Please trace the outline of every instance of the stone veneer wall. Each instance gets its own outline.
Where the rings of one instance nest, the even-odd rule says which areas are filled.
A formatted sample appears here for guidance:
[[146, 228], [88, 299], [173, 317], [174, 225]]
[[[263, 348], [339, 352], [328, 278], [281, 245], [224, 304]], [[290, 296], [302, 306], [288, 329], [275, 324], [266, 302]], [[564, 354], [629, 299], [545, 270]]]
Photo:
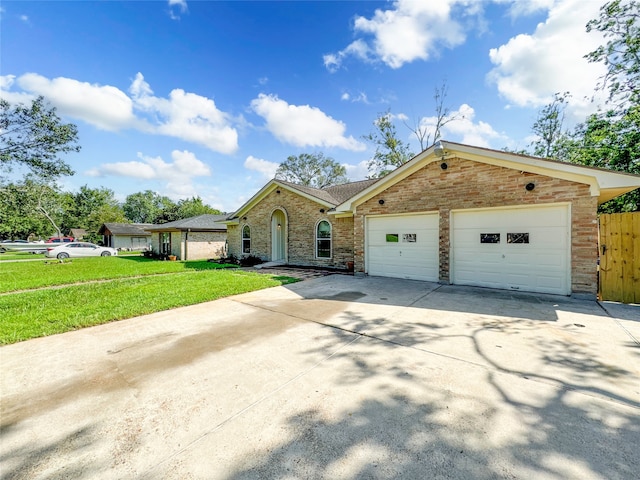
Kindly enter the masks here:
[[[457, 158], [447, 159], [448, 169], [442, 170], [439, 162], [430, 163], [420, 170], [357, 207], [354, 223], [354, 259], [356, 272], [364, 272], [364, 255], [365, 243], [364, 220], [367, 215], [391, 214], [438, 211], [440, 218], [439, 252], [440, 260], [440, 281], [448, 283], [450, 278], [449, 254], [450, 250], [450, 211], [458, 209], [548, 204], [566, 202], [571, 203], [571, 288], [573, 293], [597, 294], [596, 266], [597, 262], [597, 197], [591, 196], [589, 186], [573, 182]], [[525, 184], [532, 182], [536, 185], [534, 191], [526, 191]], [[386, 200], [382, 206], [377, 201], [381, 199]]]
[[[239, 218], [239, 225], [229, 225], [227, 232], [229, 253], [241, 258], [241, 232], [245, 224], [251, 227], [251, 254], [265, 261], [271, 261], [271, 217], [274, 210], [281, 209], [287, 218], [286, 223], [285, 237], [287, 264], [294, 265], [329, 267], [342, 269], [347, 268], [347, 262], [353, 262], [353, 218], [336, 218], [328, 214], [329, 207], [281, 188], [280, 193], [272, 192], [242, 216], [248, 219]], [[327, 220], [332, 226], [332, 258], [315, 258], [315, 231], [317, 223], [322, 220]], [[319, 212], [324, 209], [324, 213]]]

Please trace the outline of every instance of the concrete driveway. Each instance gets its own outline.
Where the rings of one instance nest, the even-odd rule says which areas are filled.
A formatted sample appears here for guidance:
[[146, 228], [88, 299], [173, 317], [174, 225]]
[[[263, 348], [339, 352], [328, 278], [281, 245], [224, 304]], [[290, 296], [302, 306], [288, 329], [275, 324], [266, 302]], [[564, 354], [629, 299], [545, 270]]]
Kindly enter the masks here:
[[2, 400], [0, 459], [3, 478], [56, 479], [82, 478], [91, 479], [348, 479], [443, 478], [632, 479], [640, 473], [640, 307], [571, 300], [566, 298], [389, 279], [330, 276], [0, 348]]

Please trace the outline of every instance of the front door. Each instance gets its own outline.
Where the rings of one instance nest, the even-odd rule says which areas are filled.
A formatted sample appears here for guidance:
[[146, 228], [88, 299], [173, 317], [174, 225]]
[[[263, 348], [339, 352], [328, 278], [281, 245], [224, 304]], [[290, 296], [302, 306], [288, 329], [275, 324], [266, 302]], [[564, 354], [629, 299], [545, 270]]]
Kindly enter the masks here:
[[286, 261], [286, 216], [282, 210], [275, 210], [272, 215], [271, 223], [272, 237], [272, 250], [271, 261]]

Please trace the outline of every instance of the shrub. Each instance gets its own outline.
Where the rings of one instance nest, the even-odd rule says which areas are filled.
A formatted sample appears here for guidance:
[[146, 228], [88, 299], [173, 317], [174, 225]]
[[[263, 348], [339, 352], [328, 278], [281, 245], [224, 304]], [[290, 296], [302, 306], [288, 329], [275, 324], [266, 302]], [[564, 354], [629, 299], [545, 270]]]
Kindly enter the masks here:
[[263, 263], [262, 259], [258, 257], [253, 255], [249, 255], [240, 259], [240, 265], [244, 267], [248, 267], [255, 266], [255, 265]]

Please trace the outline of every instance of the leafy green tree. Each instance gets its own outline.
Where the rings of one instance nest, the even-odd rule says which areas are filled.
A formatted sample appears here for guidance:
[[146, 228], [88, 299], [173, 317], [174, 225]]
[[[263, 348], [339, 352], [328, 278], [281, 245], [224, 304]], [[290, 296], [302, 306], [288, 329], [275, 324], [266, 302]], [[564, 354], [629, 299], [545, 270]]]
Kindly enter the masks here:
[[39, 96], [29, 107], [22, 104], [12, 105], [4, 99], [0, 99], [0, 166], [4, 171], [9, 172], [16, 166], [25, 166], [33, 173], [42, 177], [52, 178], [71, 175], [74, 173], [70, 166], [59, 158], [59, 155], [71, 152], [77, 152], [81, 149], [77, 142], [77, 127], [72, 124], [63, 124], [56, 113], [56, 109], [48, 106], [45, 102], [44, 97]]
[[[574, 133], [574, 147], [571, 153], [571, 162], [580, 164], [610, 169], [629, 173], [640, 174], [640, 105], [636, 105], [625, 112], [621, 117], [613, 110], [606, 112], [592, 115], [582, 124], [578, 125]], [[607, 213], [640, 210], [640, 189], [635, 190], [601, 205], [599, 211]]]
[[106, 203], [117, 203], [114, 198], [112, 190], [104, 188], [91, 189], [86, 185], [81, 187], [77, 193], [65, 192], [64, 197], [66, 198], [68, 207], [65, 210], [63, 225], [68, 228], [80, 228], [87, 229], [87, 219], [91, 213]]
[[200, 197], [193, 197], [189, 199], [180, 200], [177, 205], [177, 214], [179, 219], [183, 219], [205, 214], [221, 214], [222, 212], [207, 205], [205, 205]]
[[289, 156], [278, 168], [276, 172], [275, 178], [302, 185], [310, 186], [316, 188], [322, 188], [334, 185], [342, 184], [348, 182], [345, 167], [336, 162], [333, 158], [325, 157], [323, 153], [318, 153], [312, 154], [304, 153], [297, 156]]
[[368, 164], [368, 169], [370, 173], [370, 178], [379, 178], [386, 175], [396, 168], [409, 161], [414, 155], [411, 151], [409, 145], [405, 143], [398, 138], [396, 128], [392, 121], [391, 113], [389, 111], [379, 116], [374, 122], [375, 130], [362, 138], [372, 143], [375, 147], [375, 152]]
[[123, 205], [123, 210], [127, 219], [134, 223], [152, 223], [158, 216], [161, 209], [160, 196], [156, 193], [150, 190], [145, 191], [132, 194], [127, 196]]
[[178, 212], [178, 205], [169, 198], [165, 196], [161, 196], [160, 199], [161, 208], [158, 217], [152, 222], [158, 224], [171, 222], [180, 219]]
[[20, 182], [5, 184], [0, 187], [0, 237], [11, 239], [43, 239], [60, 232], [59, 224], [61, 223], [63, 211], [60, 191], [56, 185], [44, 182], [36, 177], [28, 176]]
[[[571, 162], [607, 168], [630, 173], [640, 174], [640, 3], [634, 0], [616, 0], [605, 3], [601, 8], [599, 18], [591, 20], [587, 25], [587, 31], [595, 30], [601, 32], [608, 41], [585, 56], [590, 62], [601, 62], [606, 66], [607, 72], [597, 89], [608, 89], [611, 108], [590, 116], [583, 124], [577, 126], [573, 136], [575, 147], [572, 152]], [[600, 212], [640, 211], [640, 190], [636, 190], [604, 204], [599, 208]]]
[[88, 234], [88, 239], [95, 241], [100, 239], [98, 232], [103, 223], [108, 222], [126, 222], [125, 216], [123, 211], [116, 199], [112, 190], [102, 187], [92, 189], [85, 185], [81, 187], [77, 193], [66, 193], [62, 196], [66, 199], [64, 217], [62, 224], [62, 230], [69, 230], [72, 228], [82, 228], [86, 230]]
[[600, 17], [589, 21], [586, 27], [588, 32], [595, 30], [601, 32], [608, 41], [585, 56], [590, 62], [601, 62], [606, 66], [607, 72], [603, 78], [603, 82], [598, 87], [602, 89], [608, 88], [609, 94], [609, 99], [619, 104], [631, 103], [637, 105], [640, 101], [640, 2], [633, 0], [616, 0], [605, 3], [600, 9]]
[[132, 194], [126, 197], [123, 208], [126, 218], [135, 223], [153, 223], [158, 224], [165, 223], [178, 219], [177, 214], [177, 205], [166, 196], [162, 196], [150, 190], [145, 191]]

